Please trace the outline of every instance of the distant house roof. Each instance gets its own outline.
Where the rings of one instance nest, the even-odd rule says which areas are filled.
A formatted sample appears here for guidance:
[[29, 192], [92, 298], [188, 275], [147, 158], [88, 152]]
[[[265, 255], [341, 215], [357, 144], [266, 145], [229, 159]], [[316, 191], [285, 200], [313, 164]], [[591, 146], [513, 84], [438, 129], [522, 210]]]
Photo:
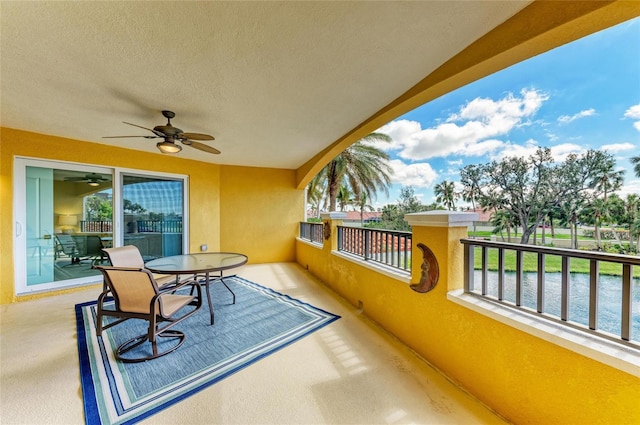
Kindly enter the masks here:
[[[343, 220], [352, 221], [360, 221], [361, 219], [361, 213], [358, 211], [348, 211], [347, 213], [346, 211], [347, 217]], [[366, 212], [366, 211], [362, 213], [362, 220], [380, 219], [382, 212]]]
[[489, 222], [491, 218], [493, 211], [489, 210], [485, 211], [479, 208], [475, 209], [476, 210], [470, 209], [467, 211], [471, 212], [475, 212], [479, 214], [479, 217], [477, 221], [485, 222]]

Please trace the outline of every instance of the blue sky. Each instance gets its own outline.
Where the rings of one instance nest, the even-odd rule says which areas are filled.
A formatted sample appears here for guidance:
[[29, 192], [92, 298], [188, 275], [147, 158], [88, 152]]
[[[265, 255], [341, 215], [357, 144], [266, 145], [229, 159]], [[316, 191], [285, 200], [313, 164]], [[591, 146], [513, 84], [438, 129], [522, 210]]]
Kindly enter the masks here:
[[468, 85], [418, 108], [381, 127], [378, 131], [388, 134], [395, 141], [389, 145], [383, 143], [376, 145], [389, 153], [395, 174], [389, 196], [381, 192], [371, 204], [377, 208], [398, 201], [401, 186], [412, 186], [423, 205], [434, 201], [433, 186], [444, 180], [459, 182], [459, 169], [466, 165], [483, 163], [509, 156], [531, 154], [538, 146], [549, 147], [557, 160], [562, 160], [571, 152], [581, 153], [588, 149], [605, 149], [616, 158], [618, 168], [627, 170], [623, 189], [618, 193], [623, 197], [628, 193], [640, 193], [640, 179], [635, 177], [628, 158], [640, 155], [640, 17], [540, 55]]

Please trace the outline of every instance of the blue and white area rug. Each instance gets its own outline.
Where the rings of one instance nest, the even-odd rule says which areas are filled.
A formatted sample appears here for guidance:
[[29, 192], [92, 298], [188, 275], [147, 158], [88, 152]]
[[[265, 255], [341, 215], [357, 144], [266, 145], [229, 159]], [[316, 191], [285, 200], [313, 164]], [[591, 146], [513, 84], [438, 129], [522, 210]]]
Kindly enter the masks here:
[[132, 424], [152, 415], [219, 381], [256, 361], [337, 320], [339, 316], [327, 312], [239, 277], [229, 277], [224, 279], [236, 295], [236, 304], [232, 304], [231, 294], [219, 282], [211, 285], [216, 324], [209, 326], [209, 310], [205, 299], [199, 311], [175, 327], [185, 332], [187, 337], [183, 345], [171, 354], [149, 361], [140, 363], [123, 363], [115, 361], [114, 352], [117, 346], [131, 337], [145, 332], [146, 322], [139, 320], [129, 320], [104, 331], [102, 338], [97, 338], [95, 333], [96, 313], [96, 302], [76, 305], [79, 358], [86, 424]]

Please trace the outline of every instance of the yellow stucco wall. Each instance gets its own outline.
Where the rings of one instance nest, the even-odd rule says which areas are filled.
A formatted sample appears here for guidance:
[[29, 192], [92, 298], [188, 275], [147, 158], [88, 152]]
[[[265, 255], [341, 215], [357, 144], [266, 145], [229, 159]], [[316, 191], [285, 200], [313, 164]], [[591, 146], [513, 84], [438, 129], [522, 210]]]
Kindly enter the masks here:
[[295, 238], [298, 234], [299, 223], [304, 217], [304, 190], [292, 190], [295, 186], [295, 170], [288, 170], [225, 166], [222, 170], [220, 184], [220, 191], [223, 201], [220, 209], [222, 250], [247, 253], [250, 262], [257, 263], [295, 261]]
[[[364, 313], [417, 352], [421, 356], [501, 415], [516, 424], [640, 424], [640, 380], [636, 377], [496, 321], [449, 301], [446, 296], [448, 291], [462, 286], [463, 249], [458, 239], [466, 235], [466, 228], [413, 228], [414, 252], [419, 252], [414, 245], [421, 241], [431, 248], [439, 262], [440, 278], [434, 290], [425, 294], [414, 293], [406, 284], [332, 254], [326, 243], [324, 249], [297, 241], [297, 261], [304, 267], [355, 306], [361, 306]], [[416, 261], [412, 266], [413, 282], [419, 282], [420, 264]]]
[[[182, 159], [178, 156], [169, 156], [111, 147], [105, 145], [55, 137], [0, 127], [0, 305], [18, 300], [14, 294], [13, 239], [13, 159], [17, 156], [81, 163], [110, 167], [117, 167], [187, 175], [189, 179], [189, 251], [198, 253], [201, 244], [208, 244], [209, 251], [234, 250], [248, 253], [251, 262], [293, 261], [295, 257], [295, 247], [294, 238], [297, 231], [296, 223], [303, 219], [304, 203], [303, 191], [296, 189], [294, 183], [294, 171], [241, 167], [232, 167]], [[225, 184], [221, 191], [223, 176]], [[27, 296], [19, 300], [35, 297]]]

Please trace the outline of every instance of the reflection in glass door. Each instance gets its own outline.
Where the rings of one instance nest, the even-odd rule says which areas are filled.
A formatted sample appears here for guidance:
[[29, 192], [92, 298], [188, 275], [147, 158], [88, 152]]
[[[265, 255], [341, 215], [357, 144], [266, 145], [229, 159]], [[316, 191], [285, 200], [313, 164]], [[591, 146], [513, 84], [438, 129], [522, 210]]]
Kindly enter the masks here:
[[124, 245], [134, 245], [138, 247], [145, 261], [160, 257], [182, 254], [183, 248], [184, 185], [184, 180], [140, 175], [122, 174], [122, 206], [123, 214], [122, 239]]

